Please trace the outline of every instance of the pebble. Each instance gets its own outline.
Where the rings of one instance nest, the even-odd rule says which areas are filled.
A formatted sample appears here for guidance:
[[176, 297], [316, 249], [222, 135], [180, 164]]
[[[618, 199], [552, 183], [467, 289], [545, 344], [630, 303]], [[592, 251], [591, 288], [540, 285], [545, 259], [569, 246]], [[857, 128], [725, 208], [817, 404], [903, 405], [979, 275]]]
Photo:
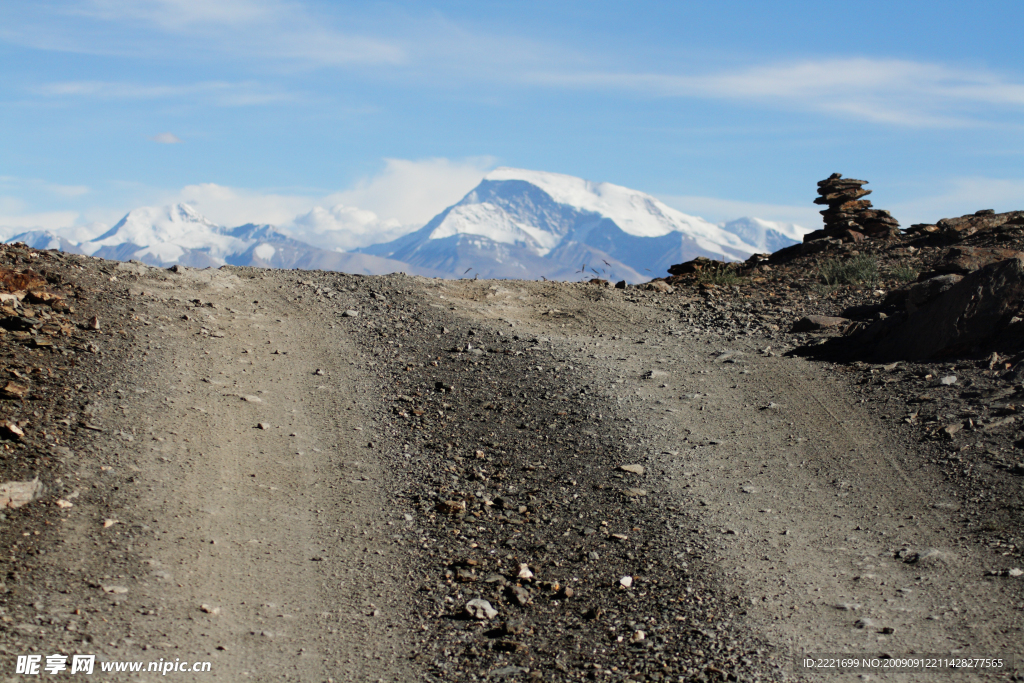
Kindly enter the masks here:
[[530, 601], [530, 593], [524, 587], [517, 585], [512, 585], [507, 589], [509, 596], [512, 600], [514, 602], [521, 607], [525, 607]]
[[636, 464], [628, 464], [624, 465], [620, 465], [618, 469], [622, 471], [639, 475], [643, 475], [645, 473], [645, 469], [642, 465]]
[[940, 381], [941, 385], [948, 386], [956, 383], [958, 378], [954, 375], [950, 375], [941, 378]]
[[483, 621], [493, 619], [499, 614], [488, 601], [481, 599], [474, 599], [467, 602], [464, 608], [465, 614], [470, 618]]
[[355, 318], [359, 316], [359, 312], [355, 310], [350, 309], [343, 312], [341, 317], [348, 318]]
[[633, 583], [633, 578], [627, 575], [622, 577], [619, 581], [619, 585], [623, 588], [628, 589], [632, 587]]

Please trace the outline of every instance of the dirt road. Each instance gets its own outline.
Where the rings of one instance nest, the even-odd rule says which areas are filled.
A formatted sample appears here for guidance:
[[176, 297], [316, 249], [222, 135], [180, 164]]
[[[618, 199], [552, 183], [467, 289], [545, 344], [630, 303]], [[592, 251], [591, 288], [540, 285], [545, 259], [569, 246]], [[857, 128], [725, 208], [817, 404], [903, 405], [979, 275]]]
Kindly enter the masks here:
[[[131, 360], [89, 415], [104, 431], [89, 432], [91, 451], [74, 464], [75, 506], [62, 510], [48, 565], [8, 609], [12, 616], [37, 600], [38, 639], [6, 631], [7, 658], [33, 647], [96, 654], [106, 661], [210, 661], [204, 680], [256, 681], [569, 680], [943, 680], [933, 671], [807, 671], [796, 663], [808, 654], [1021, 656], [1022, 579], [986, 575], [1000, 557], [963, 532], [962, 499], [919, 454], [916, 442], [883, 418], [888, 407], [862, 400], [840, 368], [786, 356], [762, 337], [710, 328], [696, 332], [687, 320], [700, 302], [567, 284], [452, 281], [239, 269], [167, 271], [124, 265], [118, 282], [129, 291], [121, 309], [134, 319]], [[497, 615], [482, 621], [463, 616], [472, 598], [487, 599]], [[951, 680], [1010, 680], [1003, 671], [942, 673]], [[164, 676], [148, 673], [111, 675], [111, 680], [159, 680]]]

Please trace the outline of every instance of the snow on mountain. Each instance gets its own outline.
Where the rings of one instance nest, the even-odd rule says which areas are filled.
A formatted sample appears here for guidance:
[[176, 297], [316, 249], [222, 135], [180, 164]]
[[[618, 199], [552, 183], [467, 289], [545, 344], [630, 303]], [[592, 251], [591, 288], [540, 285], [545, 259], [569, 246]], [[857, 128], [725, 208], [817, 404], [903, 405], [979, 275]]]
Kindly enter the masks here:
[[226, 228], [212, 223], [186, 203], [163, 207], [145, 207], [133, 210], [107, 231], [92, 239], [77, 244], [53, 232], [33, 231], [14, 236], [9, 241], [21, 241], [37, 248], [53, 248], [116, 260], [138, 260], [154, 266], [167, 266], [178, 264], [200, 268], [226, 265], [330, 270], [370, 275], [403, 272], [434, 277], [442, 276], [439, 272], [371, 255], [347, 253], [321, 249], [278, 232], [273, 226], [249, 224], [233, 228]]
[[758, 248], [759, 252], [770, 253], [791, 245], [802, 242], [803, 236], [811, 231], [796, 224], [772, 221], [749, 217], [745, 217], [721, 224], [722, 229], [737, 236], [745, 242]]
[[191, 266], [186, 261], [200, 260], [205, 265], [223, 265], [228, 255], [243, 251], [249, 246], [245, 241], [226, 233], [218, 226], [203, 217], [186, 203], [166, 207], [145, 207], [131, 211], [107, 232], [82, 244], [80, 248], [87, 254], [124, 260], [125, 256], [157, 265], [180, 263]]
[[[469, 263], [483, 276], [578, 279], [583, 265], [596, 266], [601, 276], [639, 282], [664, 273], [669, 266], [701, 255], [721, 260], [740, 260], [759, 250], [737, 235], [700, 218], [684, 214], [639, 191], [607, 183], [595, 183], [567, 175], [502, 167], [488, 174], [475, 189], [417, 231], [386, 243], [365, 247], [358, 250], [460, 275], [458, 269]], [[581, 253], [570, 245], [578, 245], [592, 254], [591, 263], [569, 260], [569, 253]]]
[[[225, 264], [277, 268], [323, 269], [375, 275], [400, 271], [427, 276], [578, 280], [596, 276], [635, 283], [665, 274], [669, 266], [701, 256], [722, 260], [740, 260], [755, 252], [773, 251], [801, 240], [806, 230], [797, 225], [745, 218], [718, 225], [676, 210], [641, 192], [608, 183], [596, 183], [566, 175], [501, 167], [485, 176], [475, 189], [413, 233], [393, 220], [380, 218], [374, 213], [338, 204], [330, 210], [317, 207], [280, 228], [252, 223], [229, 229], [209, 221], [188, 204], [134, 209], [109, 229], [94, 225], [63, 230], [25, 232], [10, 239], [41, 248], [54, 248], [118, 260], [138, 260], [158, 266], [218, 267]], [[366, 243], [370, 234], [387, 241], [344, 253], [341, 249]]]
[[9, 238], [5, 241], [11, 243], [21, 242], [34, 249], [45, 250], [51, 249], [74, 253], [82, 253], [78, 248], [78, 244], [65, 238], [54, 232], [47, 230], [37, 230], [20, 233]]

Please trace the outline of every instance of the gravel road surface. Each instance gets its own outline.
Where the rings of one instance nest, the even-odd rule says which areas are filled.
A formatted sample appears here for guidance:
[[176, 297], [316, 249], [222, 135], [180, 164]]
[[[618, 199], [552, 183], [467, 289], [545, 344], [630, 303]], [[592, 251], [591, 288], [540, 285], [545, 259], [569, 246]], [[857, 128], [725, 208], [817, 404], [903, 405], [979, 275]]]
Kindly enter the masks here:
[[[6, 680], [27, 680], [13, 673], [17, 654], [96, 654], [98, 661], [210, 661], [210, 681], [549, 681], [1020, 680], [1022, 662], [997, 670], [809, 670], [798, 663], [811, 655], [1021, 657], [1022, 579], [1011, 572], [1016, 555], [980, 541], [966, 526], [971, 506], [908, 425], [887, 419], [897, 403], [863, 398], [848, 367], [792, 356], [786, 339], [691, 323], [695, 300], [563, 282], [455, 281], [234, 268], [171, 271], [69, 256], [65, 266], [90, 286], [87, 309], [101, 320], [99, 352], [70, 371], [74, 411], [36, 409], [38, 426], [66, 420], [63, 461], [42, 470], [48, 493], [3, 518], [10, 551], [0, 634]], [[200, 675], [140, 673], [98, 675], [99, 680], [156, 681]]]

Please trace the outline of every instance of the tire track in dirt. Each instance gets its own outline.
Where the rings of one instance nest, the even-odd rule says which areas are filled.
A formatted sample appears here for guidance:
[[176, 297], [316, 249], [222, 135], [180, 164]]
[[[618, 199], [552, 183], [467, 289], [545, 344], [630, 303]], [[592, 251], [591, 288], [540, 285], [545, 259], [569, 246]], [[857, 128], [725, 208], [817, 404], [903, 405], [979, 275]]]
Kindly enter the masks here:
[[351, 362], [358, 354], [341, 330], [296, 299], [300, 288], [290, 274], [223, 270], [167, 276], [161, 270], [137, 283], [137, 310], [169, 322], [148, 328], [146, 369], [126, 384], [138, 393], [120, 421], [136, 434], [110, 462], [134, 473], [117, 521], [138, 531], [140, 538], [128, 548], [137, 561], [134, 575], [103, 582], [123, 584], [127, 592], [108, 596], [115, 604], [102, 654], [108, 659], [151, 661], [159, 659], [213, 662], [209, 681], [410, 680], [404, 656], [401, 592], [392, 587], [402, 576], [402, 561], [387, 538], [387, 529], [403, 517], [380, 498], [388, 486], [371, 447], [375, 432], [365, 409], [367, 384]]
[[[814, 362], [764, 354], [754, 340], [681, 334], [669, 317], [652, 311], [640, 328], [620, 325], [631, 317], [613, 297], [595, 306], [591, 292], [565, 289], [553, 299], [523, 286], [500, 307], [478, 301], [474, 315], [518, 320], [529, 333], [547, 335], [559, 356], [588, 367], [622, 408], [618, 419], [637, 425], [623, 446], [635, 445], [649, 456], [646, 485], [655, 496], [681, 499], [703, 522], [698, 546], [686, 535], [677, 535], [682, 557], [709, 556], [745, 607], [747, 626], [793, 656], [807, 653], [1008, 655], [1020, 647], [1006, 627], [1016, 622], [1012, 587], [985, 578], [985, 561], [959, 529], [954, 493], [937, 472], [915, 459], [913, 443], [889, 431]], [[893, 680], [928, 681], [934, 672], [887, 674]], [[572, 321], [553, 320], [551, 309], [572, 310]], [[585, 359], [576, 354], [582, 345], [598, 352]], [[957, 674], [963, 680], [984, 680], [986, 674]], [[641, 380], [654, 369], [663, 379]], [[791, 666], [791, 674], [816, 677]], [[721, 360], [728, 349], [742, 352]]]

